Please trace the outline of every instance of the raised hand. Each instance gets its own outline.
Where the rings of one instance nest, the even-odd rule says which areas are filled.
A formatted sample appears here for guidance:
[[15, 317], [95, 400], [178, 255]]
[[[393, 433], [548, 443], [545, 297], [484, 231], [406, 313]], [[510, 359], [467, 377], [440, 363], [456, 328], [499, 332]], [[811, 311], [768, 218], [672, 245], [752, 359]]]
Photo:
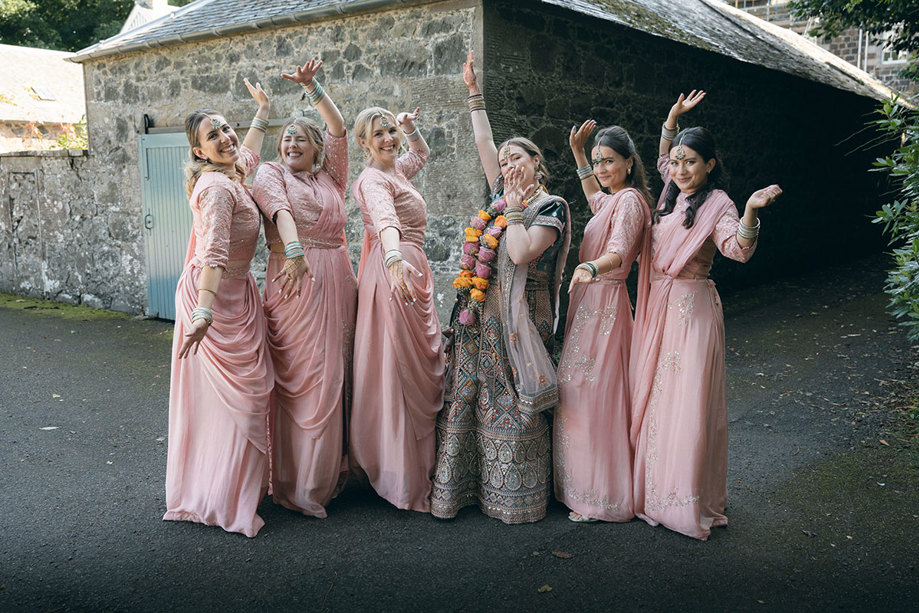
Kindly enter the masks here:
[[746, 206], [755, 209], [762, 208], [769, 205], [778, 197], [783, 193], [781, 189], [777, 184], [774, 184], [756, 191], [750, 197], [747, 202]]
[[691, 110], [703, 100], [706, 94], [703, 90], [692, 90], [688, 96], [681, 93], [677, 101], [670, 110], [670, 117], [675, 118]]
[[244, 78], [244, 83], [249, 91], [254, 100], [258, 103], [261, 108], [269, 105], [269, 98], [267, 93], [262, 88], [262, 87], [259, 81], [253, 86], [247, 78]]
[[477, 82], [477, 77], [474, 62], [474, 52], [470, 50], [467, 56], [467, 60], [463, 65], [463, 81], [470, 93], [479, 93], [479, 86]]
[[314, 58], [305, 63], [303, 66], [296, 66], [294, 73], [282, 73], [281, 77], [304, 86], [309, 84], [314, 78], [323, 63], [322, 61]]
[[596, 122], [591, 119], [586, 121], [578, 128], [572, 126], [569, 138], [569, 143], [572, 150], [576, 155], [579, 152], [583, 153], [590, 136], [596, 127]]
[[396, 118], [397, 124], [402, 128], [404, 132], [413, 132], [415, 128], [414, 123], [419, 118], [420, 107], [416, 107], [412, 113], [404, 112], [400, 112]]

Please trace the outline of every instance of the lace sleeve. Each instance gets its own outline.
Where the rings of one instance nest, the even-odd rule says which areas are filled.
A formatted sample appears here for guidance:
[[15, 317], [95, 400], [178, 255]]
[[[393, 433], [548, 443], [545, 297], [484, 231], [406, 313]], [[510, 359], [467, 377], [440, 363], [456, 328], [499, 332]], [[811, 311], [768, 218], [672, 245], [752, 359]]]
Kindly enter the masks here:
[[607, 244], [607, 253], [617, 253], [622, 260], [632, 253], [641, 237], [644, 219], [643, 202], [631, 191], [623, 195], [618, 205], [612, 220], [612, 228], [610, 239]]
[[246, 170], [247, 175], [251, 174], [255, 169], [259, 161], [259, 155], [244, 145], [241, 145], [239, 150], [240, 152], [240, 162]]
[[199, 252], [203, 251], [202, 264], [206, 266], [226, 268], [228, 261], [229, 240], [233, 209], [235, 201], [231, 192], [223, 186], [213, 186], [205, 188], [199, 195], [197, 203], [200, 211], [200, 234], [202, 238], [202, 244]]
[[342, 198], [344, 197], [347, 184], [349, 166], [347, 134], [338, 138], [326, 131], [324, 141], [324, 153], [322, 167], [332, 178], [341, 191]]
[[360, 198], [363, 202], [371, 218], [375, 229], [378, 233], [388, 227], [394, 227], [401, 232], [402, 228], [395, 209], [394, 196], [395, 185], [380, 174], [375, 172], [366, 176], [359, 186]]
[[735, 207], [731, 206], [718, 222], [713, 231], [711, 237], [720, 252], [726, 257], [739, 262], [746, 262], [751, 258], [755, 250], [757, 244], [755, 241], [751, 246], [744, 248], [738, 243], [736, 233], [740, 221], [738, 213]]
[[258, 169], [253, 186], [253, 196], [259, 208], [267, 219], [273, 222], [277, 213], [282, 209], [291, 213], [291, 209], [283, 176], [283, 170], [273, 163], [266, 163]]
[[396, 163], [398, 170], [409, 180], [424, 167], [428, 158], [428, 154], [424, 154], [411, 148], [408, 152], [399, 157]]

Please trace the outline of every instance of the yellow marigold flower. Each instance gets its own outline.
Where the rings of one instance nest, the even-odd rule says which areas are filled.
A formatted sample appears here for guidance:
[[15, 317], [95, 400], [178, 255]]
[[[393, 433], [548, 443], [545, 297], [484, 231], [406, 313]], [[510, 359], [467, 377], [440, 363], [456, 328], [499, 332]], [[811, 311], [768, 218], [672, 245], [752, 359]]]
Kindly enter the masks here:
[[490, 235], [487, 234], [480, 238], [485, 244], [488, 248], [495, 249], [498, 245], [498, 239]]
[[483, 232], [482, 230], [479, 230], [472, 227], [466, 227], [464, 231], [467, 237], [471, 235], [477, 237], [481, 236]]
[[507, 221], [505, 216], [501, 215], [500, 215], [495, 219], [494, 226], [495, 226], [503, 229], [507, 227]]
[[478, 217], [482, 219], [486, 222], [490, 221], [491, 217], [487, 212], [483, 210], [479, 210], [478, 215]]
[[485, 302], [485, 293], [477, 289], [472, 289], [470, 292], [470, 297], [474, 300], [478, 302]]
[[489, 286], [489, 281], [485, 279], [479, 277], [475, 277], [471, 279], [471, 280], [476, 289], [483, 291], [487, 290]]
[[454, 280], [453, 285], [455, 289], [469, 288], [473, 285], [473, 281], [470, 277], [462, 276]]

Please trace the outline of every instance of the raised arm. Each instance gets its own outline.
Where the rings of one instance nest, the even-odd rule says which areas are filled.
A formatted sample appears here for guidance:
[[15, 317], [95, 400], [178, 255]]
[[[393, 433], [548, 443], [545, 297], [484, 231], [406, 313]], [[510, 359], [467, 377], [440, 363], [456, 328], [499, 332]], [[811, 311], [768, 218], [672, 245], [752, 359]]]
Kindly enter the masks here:
[[305, 91], [310, 102], [314, 104], [328, 131], [333, 136], [342, 137], [346, 134], [346, 130], [343, 118], [337, 106], [315, 78], [317, 72], [324, 62], [314, 58], [309, 61], [302, 66], [296, 66], [293, 73], [281, 73], [281, 77], [300, 85]]
[[258, 111], [253, 119], [252, 127], [248, 130], [242, 145], [259, 155], [266, 131], [270, 107], [270, 102], [267, 94], [262, 88], [258, 81], [254, 87], [247, 78], [243, 80], [250, 93], [259, 105]]
[[577, 167], [577, 172], [581, 182], [582, 189], [588, 201], [597, 193], [602, 190], [598, 181], [592, 172], [592, 166], [585, 152], [585, 147], [589, 138], [596, 126], [595, 120], [587, 120], [579, 128], [572, 126], [571, 132], [569, 138], [569, 142]]
[[704, 91], [700, 90], [692, 90], [687, 98], [682, 92], [678, 98], [677, 102], [672, 106], [662, 127], [662, 133], [659, 148], [659, 155], [667, 154], [670, 150], [670, 146], [680, 129], [678, 121], [679, 116], [687, 112], [696, 106], [706, 95]]
[[425, 159], [429, 156], [430, 150], [423, 136], [419, 131], [415, 123], [419, 116], [420, 108], [416, 107], [412, 113], [400, 112], [397, 117], [396, 120], [402, 129], [407, 141], [410, 149], [418, 153]]
[[485, 108], [482, 90], [478, 84], [474, 64], [474, 52], [470, 50], [467, 57], [467, 61], [463, 64], [463, 79], [469, 93], [469, 104], [475, 142], [483, 169], [486, 175], [489, 186], [493, 185], [501, 173], [500, 166], [497, 156], [497, 151], [492, 132]]

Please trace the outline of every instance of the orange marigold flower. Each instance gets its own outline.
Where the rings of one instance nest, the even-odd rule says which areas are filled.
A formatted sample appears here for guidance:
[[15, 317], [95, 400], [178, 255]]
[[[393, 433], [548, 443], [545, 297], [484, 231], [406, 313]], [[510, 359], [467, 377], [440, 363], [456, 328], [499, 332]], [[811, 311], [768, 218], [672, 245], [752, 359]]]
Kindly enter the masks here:
[[489, 281], [485, 279], [479, 277], [475, 277], [471, 279], [471, 280], [476, 289], [483, 291], [487, 290], [489, 286]]
[[467, 237], [471, 235], [477, 237], [482, 235], [483, 231], [481, 230], [476, 229], [472, 227], [466, 227], [464, 231], [464, 232]]
[[507, 221], [505, 216], [501, 215], [500, 215], [495, 219], [494, 226], [495, 226], [503, 229], [507, 227]]
[[472, 289], [470, 292], [470, 297], [474, 300], [478, 302], [485, 302], [485, 293], [477, 289]]
[[461, 276], [454, 280], [453, 285], [455, 289], [469, 288], [473, 285], [473, 281], [470, 277]]
[[479, 210], [478, 215], [478, 217], [482, 219], [486, 222], [490, 221], [491, 217], [487, 212], [483, 210]]
[[461, 270], [458, 276], [471, 278], [475, 275], [474, 274], [472, 270]]
[[481, 237], [481, 239], [485, 244], [488, 248], [495, 249], [498, 245], [498, 239], [490, 235], [487, 234]]

